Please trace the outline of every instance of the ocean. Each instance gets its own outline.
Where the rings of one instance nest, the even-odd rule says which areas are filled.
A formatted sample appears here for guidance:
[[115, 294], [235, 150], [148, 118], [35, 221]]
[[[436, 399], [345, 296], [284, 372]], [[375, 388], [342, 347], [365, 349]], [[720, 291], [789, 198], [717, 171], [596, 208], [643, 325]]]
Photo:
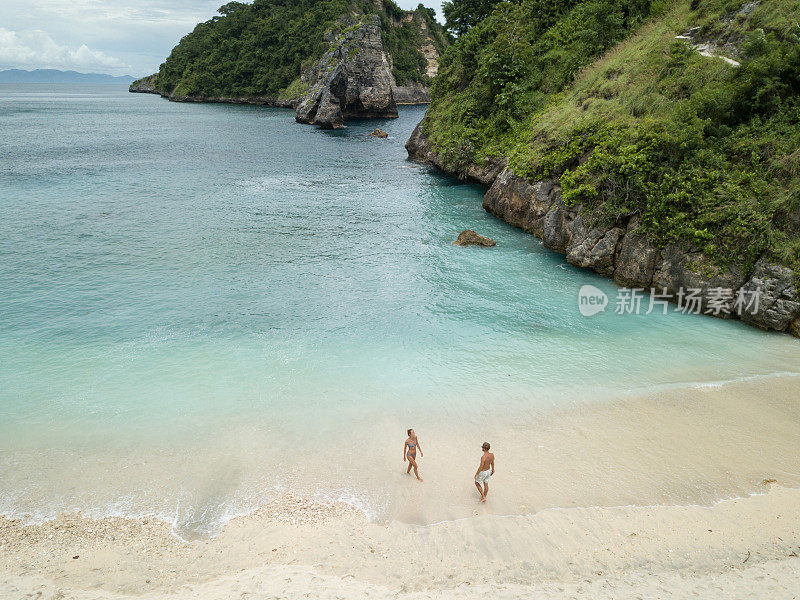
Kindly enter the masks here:
[[[115, 85], [2, 85], [0, 96], [0, 513], [36, 521], [77, 509], [91, 516], [156, 514], [170, 520], [183, 538], [213, 535], [232, 516], [253, 510], [278, 494], [290, 493], [349, 502], [374, 519], [402, 519], [422, 523], [461, 516], [467, 504], [424, 511], [428, 496], [399, 496], [405, 428], [416, 427], [424, 451], [447, 459], [440, 472], [464, 473], [468, 488], [483, 437], [511, 432], [520, 462], [536, 447], [536, 427], [554, 416], [647, 396], [800, 375], [800, 342], [788, 336], [762, 332], [736, 322], [668, 311], [623, 315], [613, 310], [618, 288], [606, 278], [573, 267], [534, 238], [491, 217], [481, 208], [482, 189], [408, 161], [404, 144], [426, 108], [401, 106], [399, 119], [353, 122], [341, 131], [325, 131], [295, 123], [293, 111], [251, 106], [173, 103]], [[600, 492], [575, 473], [569, 487], [536, 496], [533, 506], [702, 501], [753, 492], [761, 466], [734, 474], [685, 466], [634, 493], [636, 474], [616, 474], [618, 486]], [[587, 318], [578, 309], [578, 290], [592, 284], [611, 298], [608, 310]], [[451, 243], [466, 228], [497, 240], [494, 248], [459, 248]], [[797, 412], [783, 420], [789, 440], [800, 440]], [[498, 511], [520, 512], [521, 499], [508, 496]], [[461, 493], [455, 478], [434, 494]], [[388, 140], [367, 137], [376, 126], [389, 132]], [[555, 435], [552, 452], [565, 456]]]

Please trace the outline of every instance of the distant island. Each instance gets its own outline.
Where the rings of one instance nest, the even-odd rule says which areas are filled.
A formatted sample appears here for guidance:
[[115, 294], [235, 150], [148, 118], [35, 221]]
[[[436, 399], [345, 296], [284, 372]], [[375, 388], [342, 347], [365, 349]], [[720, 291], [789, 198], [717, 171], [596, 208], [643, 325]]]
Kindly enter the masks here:
[[30, 71], [17, 69], [0, 70], [0, 83], [87, 83], [128, 85], [136, 79], [131, 76], [115, 76], [97, 73], [82, 73], [70, 70], [38, 69]]

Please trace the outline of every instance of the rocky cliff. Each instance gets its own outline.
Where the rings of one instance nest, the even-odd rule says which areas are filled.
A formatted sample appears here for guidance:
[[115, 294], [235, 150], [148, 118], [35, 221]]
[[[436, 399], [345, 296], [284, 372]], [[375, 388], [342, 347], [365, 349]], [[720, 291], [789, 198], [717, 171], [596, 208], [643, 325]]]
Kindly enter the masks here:
[[[308, 90], [298, 101], [296, 120], [302, 123], [316, 124], [324, 128], [340, 128], [348, 118], [393, 118], [398, 116], [397, 104], [419, 104], [429, 102], [429, 85], [420, 81], [404, 81], [404, 85], [398, 85], [393, 57], [383, 42], [380, 15], [372, 14], [355, 18], [349, 15], [341, 20], [341, 33], [329, 39], [330, 48], [319, 61], [301, 75], [302, 87]], [[415, 12], [407, 15], [402, 21], [402, 25], [411, 25], [419, 31], [421, 41], [418, 49], [424, 61], [424, 77], [426, 82], [434, 77], [438, 68], [439, 54], [427, 23]]]
[[429, 86], [416, 82], [406, 85], [400, 86], [395, 84], [392, 89], [394, 98], [397, 105], [407, 105], [426, 104], [430, 102], [430, 90]]
[[[700, 310], [713, 316], [736, 318], [759, 328], [791, 333], [800, 338], [800, 273], [761, 258], [749, 272], [735, 264], [723, 270], [699, 250], [669, 244], [659, 247], [652, 243], [641, 227], [638, 215], [632, 214], [606, 226], [593, 226], [581, 206], [568, 206], [564, 203], [559, 180], [529, 181], [514, 174], [504, 161], [497, 161], [480, 168], [471, 164], [465, 176], [488, 187], [483, 202], [484, 209], [496, 217], [541, 239], [546, 248], [565, 255], [568, 262], [578, 267], [589, 268], [625, 287], [652, 290], [675, 301], [685, 300], [681, 291], [700, 290]], [[443, 169], [443, 162], [423, 132], [424, 121], [416, 127], [406, 145], [410, 158]], [[737, 298], [753, 299], [754, 291], [758, 294], [758, 305], [736, 306]], [[726, 290], [722, 296], [714, 290]]]
[[369, 15], [353, 23], [353, 18], [348, 18], [344, 32], [331, 42], [331, 49], [323, 55], [319, 62], [302, 75], [302, 81], [309, 89], [299, 104], [296, 111], [296, 121], [303, 123], [316, 124], [324, 128], [340, 128], [346, 118], [374, 118], [397, 117], [397, 106], [393, 93], [394, 79], [392, 75], [391, 57], [385, 52], [381, 37], [380, 18], [376, 15]]

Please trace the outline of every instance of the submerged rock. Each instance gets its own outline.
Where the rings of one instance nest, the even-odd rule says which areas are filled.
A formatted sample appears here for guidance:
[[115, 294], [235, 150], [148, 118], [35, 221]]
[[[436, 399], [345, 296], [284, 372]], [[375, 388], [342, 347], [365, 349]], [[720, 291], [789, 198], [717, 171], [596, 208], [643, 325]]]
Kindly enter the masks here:
[[453, 245], [464, 246], [469, 246], [474, 245], [486, 247], [492, 247], [496, 245], [496, 242], [490, 238], [482, 236], [471, 230], [464, 230], [459, 235], [457, 239], [453, 243]]
[[375, 129], [374, 131], [367, 135], [370, 137], [383, 138], [388, 138], [388, 133], [380, 129]]

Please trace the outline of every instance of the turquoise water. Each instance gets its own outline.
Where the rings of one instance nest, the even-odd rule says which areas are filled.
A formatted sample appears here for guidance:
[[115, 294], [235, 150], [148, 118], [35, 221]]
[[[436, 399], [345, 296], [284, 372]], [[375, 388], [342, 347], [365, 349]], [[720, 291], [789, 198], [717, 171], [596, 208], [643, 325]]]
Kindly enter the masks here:
[[[0, 511], [49, 514], [58, 509], [134, 506], [168, 511], [184, 491], [182, 482], [156, 494], [120, 483], [103, 491], [106, 480], [144, 447], [157, 449], [168, 472], [193, 452], [240, 439], [244, 429], [270, 447], [274, 439], [298, 452], [314, 452], [381, 418], [404, 422], [430, 413], [474, 424], [595, 400], [667, 387], [800, 371], [800, 342], [785, 336], [763, 333], [734, 322], [678, 314], [582, 317], [577, 308], [577, 290], [587, 282], [615, 295], [614, 285], [541, 248], [539, 241], [497, 221], [481, 210], [481, 188], [455, 181], [408, 161], [403, 145], [425, 108], [402, 108], [399, 120], [357, 122], [342, 131], [328, 132], [294, 123], [292, 111], [242, 106], [181, 104], [111, 86], [5, 86], [0, 92]], [[450, 243], [467, 227], [497, 240], [492, 249], [458, 248]], [[96, 472], [84, 481], [68, 458], [78, 456]], [[365, 137], [376, 126], [390, 132], [388, 141]], [[70, 484], [50, 466], [71, 472]]]

